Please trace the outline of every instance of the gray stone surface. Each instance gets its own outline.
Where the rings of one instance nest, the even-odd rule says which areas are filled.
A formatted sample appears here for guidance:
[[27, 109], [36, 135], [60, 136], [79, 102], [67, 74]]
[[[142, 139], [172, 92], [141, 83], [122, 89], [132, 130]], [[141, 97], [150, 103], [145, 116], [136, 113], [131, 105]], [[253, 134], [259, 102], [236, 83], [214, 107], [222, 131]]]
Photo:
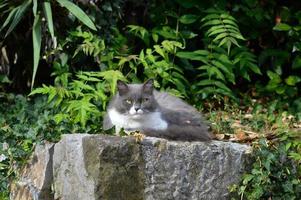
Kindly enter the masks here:
[[193, 199], [198, 200], [215, 200], [228, 199], [228, 187], [232, 184], [237, 182], [242, 174], [245, 170], [246, 166], [248, 146], [234, 143], [213, 141], [209, 143], [197, 142], [173, 142], [159, 139], [149, 138], [144, 141], [142, 146], [142, 153], [145, 164], [145, 196], [147, 200], [165, 199], [166, 200], [189, 200]]
[[65, 135], [60, 142], [55, 145], [53, 164], [55, 199], [76, 200], [89, 200], [104, 199], [117, 200], [128, 199], [133, 200], [144, 199], [144, 186], [143, 165], [140, 151], [140, 147], [133, 138], [125, 138], [96, 135], [72, 134], [74, 135]]
[[74, 134], [70, 135], [64, 135], [61, 141], [55, 145], [53, 159], [53, 170], [55, 199], [74, 200], [92, 200], [96, 199], [115, 200], [137, 200], [141, 199], [152, 200], [167, 200], [172, 199], [179, 200], [194, 199], [198, 200], [223, 199], [229, 199], [228, 192], [228, 187], [232, 184], [237, 182], [244, 171], [247, 165], [249, 147], [245, 145], [228, 142], [221, 142], [217, 141], [207, 142], [179, 142], [169, 141], [162, 139], [146, 137], [141, 143], [136, 143], [134, 138], [128, 137], [124, 138], [111, 136], [79, 134]]
[[11, 188], [10, 199], [15, 200], [53, 200], [53, 195], [51, 191], [51, 184], [53, 183], [52, 168], [52, 159], [54, 144], [52, 143], [47, 143], [43, 145], [37, 145], [33, 154], [27, 165], [22, 169], [20, 173], [20, 177], [17, 182], [11, 184]]

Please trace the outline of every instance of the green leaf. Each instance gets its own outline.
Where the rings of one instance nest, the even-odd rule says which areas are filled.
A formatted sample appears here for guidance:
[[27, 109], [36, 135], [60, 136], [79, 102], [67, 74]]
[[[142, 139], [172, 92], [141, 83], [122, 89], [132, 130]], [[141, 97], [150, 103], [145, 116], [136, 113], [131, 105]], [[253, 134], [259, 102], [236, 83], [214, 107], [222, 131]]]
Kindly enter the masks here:
[[[227, 54], [230, 55], [230, 51], [232, 42], [231, 41], [231, 37], [226, 37], [224, 38], [220, 41], [220, 42], [218, 46], [220, 47], [226, 44], [227, 50]], [[234, 41], [235, 43], [235, 40]]]
[[[8, 15], [9, 21], [7, 22], [8, 24], [13, 16], [13, 19], [5, 35], [6, 38], [11, 32], [18, 24], [22, 18], [23, 18], [24, 14], [28, 8], [31, 3], [31, 0], [27, 0], [29, 1], [26, 1], [22, 4], [14, 9], [15, 11], [12, 10], [11, 12], [13, 12], [11, 16], [10, 14], [9, 17]], [[6, 20], [3, 26], [3, 28], [5, 24], [6, 24]]]
[[1, 2], [0, 5], [0, 9], [3, 8], [9, 4], [7, 3]]
[[96, 106], [90, 102], [90, 101], [92, 97], [90, 96], [84, 96], [82, 99], [78, 100], [72, 100], [68, 102], [67, 112], [71, 112], [74, 116], [74, 121], [75, 123], [80, 122], [81, 126], [84, 128], [86, 124], [86, 123], [89, 119], [91, 114], [95, 115], [99, 114], [99, 112]]
[[248, 66], [251, 70], [257, 74], [261, 74], [260, 75], [262, 74], [259, 67], [256, 65], [252, 63], [249, 63]]
[[223, 25], [218, 25], [212, 26], [212, 27], [208, 29], [207, 33], [210, 33], [214, 31], [215, 30], [223, 30], [225, 33], [226, 29], [225, 31], [226, 28], [228, 31], [234, 31], [239, 32], [239, 29], [238, 28], [233, 26], [234, 25], [225, 24], [227, 25], [221, 24]]
[[37, 0], [33, 0], [33, 13], [35, 17], [37, 14]]
[[207, 36], [211, 36], [217, 34], [226, 32], [225, 31], [225, 29], [221, 28], [216, 28], [216, 26], [213, 26], [213, 27], [209, 29], [206, 33], [209, 35]]
[[176, 48], [177, 47], [183, 49], [183, 45], [179, 42], [175, 41], [164, 40], [162, 43], [163, 48], [168, 51], [173, 53], [173, 52]]
[[277, 94], [284, 94], [284, 93], [286, 90], [286, 88], [282, 86], [277, 86], [276, 91]]
[[157, 34], [153, 33], [152, 32], [152, 37], [155, 43], [157, 43], [159, 38]]
[[53, 40], [54, 40], [54, 28], [53, 24], [52, 11], [51, 6], [49, 2], [46, 1], [43, 3], [44, 11], [46, 17], [48, 28], [48, 29]]
[[96, 82], [100, 82], [101, 80], [92, 76], [86, 76], [82, 74], [77, 74], [76, 76], [80, 79], [86, 81]]
[[200, 86], [208, 86], [212, 85], [213, 86], [217, 86], [217, 87], [229, 92], [231, 92], [231, 88], [230, 90], [223, 82], [215, 80], [203, 80], [199, 82], [195, 85]]
[[301, 82], [301, 78], [298, 76], [294, 76], [293, 75], [289, 76], [289, 77], [285, 79], [286, 84], [291, 86], [295, 86], [297, 83]]
[[91, 29], [96, 31], [97, 30], [94, 24], [91, 19], [90, 19], [88, 15], [86, 15], [84, 11], [75, 4], [70, 1], [66, 0], [57, 0], [61, 6], [66, 8], [67, 9], [79, 20]]
[[195, 22], [198, 18], [198, 16], [196, 15], [188, 14], [186, 15], [182, 15], [179, 20], [182, 24], [191, 24]]
[[[94, 91], [94, 88], [88, 84], [84, 83], [83, 81], [75, 80], [70, 84], [74, 87], [72, 88], [76, 88], [82, 90], [90, 91]], [[84, 78], [79, 75], [76, 75], [80, 78]]]
[[224, 65], [226, 64], [217, 60], [212, 60], [211, 63], [215, 65], [214, 66], [222, 70], [227, 74], [232, 74], [231, 69], [226, 66], [228, 65]]
[[36, 88], [30, 92], [29, 96], [31, 96], [37, 94], [46, 94], [50, 91], [49, 90], [48, 86], [47, 86], [43, 84], [43, 87]]
[[41, 39], [41, 22], [39, 14], [35, 17], [35, 18], [32, 31], [33, 47], [33, 53], [34, 51], [33, 59], [33, 72], [31, 86], [31, 90], [33, 87], [35, 78], [39, 63], [40, 57]]
[[220, 17], [220, 15], [215, 13], [211, 14], [206, 15], [204, 18], [202, 18], [201, 22], [208, 21], [214, 19], [219, 19]]
[[[203, 63], [207, 63], [208, 58], [207, 60], [206, 56], [210, 53], [208, 51], [202, 50], [198, 50], [200, 51], [199, 53], [197, 51], [191, 52], [177, 52], [176, 55], [177, 57], [185, 59], [192, 60], [202, 61]], [[205, 51], [203, 52], [201, 52], [201, 51]], [[204, 54], [201, 54], [202, 53]]]
[[63, 113], [58, 113], [60, 114], [56, 114], [53, 119], [55, 119], [53, 120], [57, 123], [55, 124], [58, 124], [64, 120], [64, 119], [68, 119], [68, 116], [70, 115]]
[[159, 54], [165, 59], [165, 55], [166, 56], [162, 48], [158, 45], [154, 45], [154, 47], [155, 51]]
[[230, 33], [229, 35], [235, 38], [242, 40], [247, 40], [239, 33]]
[[229, 37], [229, 41], [233, 44], [234, 44], [238, 47], [240, 47], [240, 46], [236, 40], [235, 38]]
[[12, 9], [9, 14], [2, 26], [1, 25], [0, 31], [2, 31], [11, 21], [14, 17], [17, 11], [18, 11], [18, 7], [17, 7], [13, 9]]
[[[229, 37], [226, 37], [224, 38], [220, 41], [218, 47], [219, 45], [219, 47], [224, 45], [225, 44], [226, 44], [230, 43], [231, 45], [231, 40], [230, 42]], [[229, 55], [229, 51], [228, 49], [228, 53]]]
[[287, 24], [283, 23], [278, 23], [277, 25], [273, 27], [273, 30], [280, 31], [287, 31], [291, 30], [291, 26]]
[[280, 76], [276, 73], [273, 72], [269, 70], [267, 72], [268, 77], [274, 82], [276, 83], [280, 83], [281, 81], [281, 80]]
[[216, 95], [218, 94], [223, 96], [227, 96], [231, 98], [236, 101], [237, 100], [235, 96], [230, 92], [224, 90], [220, 88], [212, 87], [206, 87], [204, 88], [203, 88], [197, 91], [196, 94], [200, 94], [205, 95], [205, 93], [208, 97], [209, 94]]
[[243, 184], [245, 185], [249, 183], [247, 182], [250, 182], [254, 177], [254, 175], [250, 174], [245, 174], [243, 177]]
[[301, 157], [300, 153], [290, 152], [289, 155], [289, 157], [297, 161], [301, 161]]
[[296, 56], [296, 57], [293, 62], [292, 67], [293, 69], [297, 69], [301, 68], [301, 56]]
[[10, 83], [12, 82], [8, 79], [7, 75], [0, 74], [0, 83]]
[[213, 41], [217, 41], [228, 36], [228, 33], [227, 32], [223, 32], [223, 33], [218, 34], [214, 39]]
[[236, 19], [227, 13], [222, 13], [221, 16], [221, 18], [226, 19], [228, 19], [232, 21], [236, 21]]
[[236, 27], [238, 27], [236, 22], [232, 20], [226, 19], [225, 19], [221, 21], [225, 24], [230, 24]]
[[191, 39], [196, 37], [197, 36], [199, 35], [197, 34], [196, 34], [193, 32], [186, 30], [182, 31], [180, 31], [181, 36], [186, 39]]
[[[148, 30], [141, 26], [133, 25], [128, 25], [127, 28], [129, 28], [129, 32], [132, 33], [136, 36], [137, 36], [143, 40], [148, 47], [150, 42], [149, 39], [149, 34]], [[155, 33], [151, 34], [154, 35], [154, 34]]]
[[208, 78], [212, 78], [212, 76], [216, 76], [216, 78], [220, 79], [224, 81], [225, 81], [225, 79], [224, 75], [218, 68], [210, 66], [211, 65], [203, 65], [197, 68], [201, 70], [205, 70], [207, 71], [206, 74], [203, 75], [208, 76], [210, 77]]
[[218, 19], [213, 19], [215, 20], [211, 20], [203, 24], [202, 27], [217, 25], [222, 25], [222, 21]]
[[152, 31], [152, 32], [160, 35], [166, 39], [172, 39], [177, 40], [179, 38], [178, 34], [175, 30], [168, 26], [165, 26], [159, 29], [160, 28], [154, 28]]
[[193, 52], [199, 55], [207, 56], [211, 53], [209, 51], [205, 50], [197, 50]]
[[107, 70], [109, 71], [100, 72], [99, 75], [104, 78], [104, 79], [110, 83], [111, 91], [112, 94], [115, 94], [116, 87], [117, 85], [117, 81], [120, 80], [126, 81], [126, 79], [120, 71], [116, 70]]

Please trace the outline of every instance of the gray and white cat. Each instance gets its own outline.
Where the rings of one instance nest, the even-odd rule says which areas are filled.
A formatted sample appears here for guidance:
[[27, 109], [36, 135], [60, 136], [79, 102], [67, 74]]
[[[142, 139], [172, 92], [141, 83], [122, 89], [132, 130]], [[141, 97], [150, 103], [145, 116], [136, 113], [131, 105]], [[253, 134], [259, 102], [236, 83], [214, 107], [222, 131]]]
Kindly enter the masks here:
[[170, 95], [164, 92], [159, 92], [153, 89], [153, 80], [151, 79], [142, 84], [127, 84], [121, 81], [117, 82], [118, 93], [113, 97], [108, 106], [106, 115], [103, 122], [103, 128], [106, 130], [115, 126], [117, 134], [122, 128], [126, 131], [139, 131], [148, 136], [165, 138], [173, 140], [179, 140], [190, 141], [195, 140], [206, 141], [211, 140], [211, 135], [208, 131], [207, 125], [204, 124], [202, 117], [198, 111], [178, 98]]

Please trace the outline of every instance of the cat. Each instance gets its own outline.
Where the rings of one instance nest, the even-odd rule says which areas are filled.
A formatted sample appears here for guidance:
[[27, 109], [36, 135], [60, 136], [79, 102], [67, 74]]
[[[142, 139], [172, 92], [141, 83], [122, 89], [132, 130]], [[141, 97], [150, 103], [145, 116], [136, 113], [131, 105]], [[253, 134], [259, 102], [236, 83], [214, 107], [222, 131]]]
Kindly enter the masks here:
[[103, 123], [103, 129], [106, 130], [115, 127], [117, 134], [122, 129], [127, 132], [131, 132], [138, 131], [147, 136], [163, 138], [172, 140], [193, 141], [208, 141], [212, 139], [211, 135], [208, 131], [207, 125], [205, 124], [201, 115], [197, 110], [180, 99], [165, 92], [160, 92], [154, 89], [153, 83], [153, 79], [150, 79], [143, 84], [126, 84], [125, 82], [118, 80], [117, 83], [118, 92], [109, 103]]

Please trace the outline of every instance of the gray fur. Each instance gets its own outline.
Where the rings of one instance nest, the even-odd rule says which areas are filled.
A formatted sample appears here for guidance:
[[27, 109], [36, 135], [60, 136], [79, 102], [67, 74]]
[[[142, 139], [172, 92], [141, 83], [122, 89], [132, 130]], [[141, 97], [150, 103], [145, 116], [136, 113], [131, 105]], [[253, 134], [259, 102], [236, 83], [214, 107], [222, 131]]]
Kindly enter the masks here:
[[[208, 128], [201, 115], [197, 110], [180, 99], [165, 92], [159, 92], [153, 89], [153, 81], [150, 80], [143, 84], [126, 84], [120, 81], [118, 83], [118, 93], [113, 97], [108, 106], [107, 110], [114, 108], [121, 114], [128, 115], [130, 107], [124, 100], [131, 99], [135, 102], [135, 105], [143, 110], [145, 114], [155, 112], [160, 112], [163, 120], [167, 122], [168, 126], [165, 130], [158, 130], [141, 127], [139, 131], [148, 136], [164, 138], [175, 140], [191, 141], [195, 140], [206, 141], [211, 140], [211, 135], [208, 131]], [[103, 127], [105, 130], [113, 127], [113, 125], [108, 114], [106, 114], [103, 123]], [[140, 100], [142, 99], [147, 99], [147, 101]]]

